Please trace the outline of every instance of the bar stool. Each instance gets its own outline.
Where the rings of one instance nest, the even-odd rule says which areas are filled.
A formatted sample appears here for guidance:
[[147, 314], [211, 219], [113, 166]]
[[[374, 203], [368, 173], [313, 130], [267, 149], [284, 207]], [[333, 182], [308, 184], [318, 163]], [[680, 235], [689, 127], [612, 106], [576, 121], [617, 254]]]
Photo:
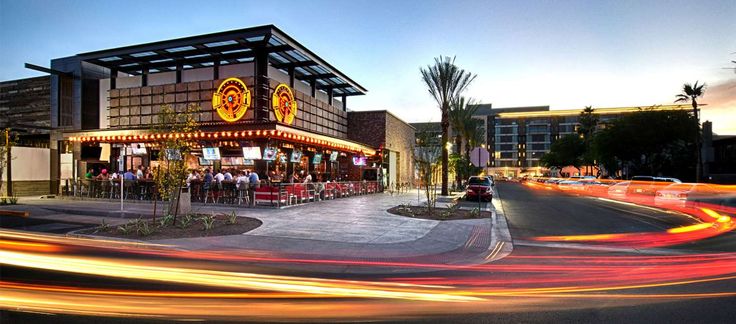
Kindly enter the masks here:
[[242, 205], [242, 202], [245, 201], [247, 207], [248, 206], [250, 205], [250, 197], [248, 193], [248, 184], [246, 183], [242, 183], [237, 189], [238, 194], [237, 197], [237, 201], [238, 205]]
[[205, 183], [205, 199], [204, 203], [207, 204], [208, 200], [212, 199], [212, 202], [215, 203], [218, 201], [219, 197], [219, 193], [221, 185], [220, 183], [216, 181], [212, 181], [208, 186]]

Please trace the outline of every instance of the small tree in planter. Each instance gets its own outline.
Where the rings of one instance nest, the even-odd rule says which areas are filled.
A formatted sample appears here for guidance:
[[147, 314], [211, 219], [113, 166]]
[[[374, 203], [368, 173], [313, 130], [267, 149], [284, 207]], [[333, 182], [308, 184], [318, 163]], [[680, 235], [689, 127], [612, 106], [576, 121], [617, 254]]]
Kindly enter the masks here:
[[435, 186], [436, 180], [440, 175], [437, 173], [441, 171], [439, 160], [443, 147], [436, 145], [429, 131], [424, 130], [417, 133], [417, 143], [414, 151], [413, 158], [418, 172], [421, 187], [425, 190], [427, 201], [428, 214], [432, 215], [436, 202], [436, 193]]
[[[188, 173], [185, 157], [191, 150], [191, 139], [187, 139], [187, 134], [198, 131], [197, 117], [200, 107], [194, 104], [188, 104], [184, 110], [178, 112], [170, 105], [162, 105], [151, 128], [151, 132], [159, 141], [160, 149], [158, 170], [153, 173], [155, 184], [163, 201], [168, 201], [168, 212], [173, 211], [175, 223], [180, 190], [178, 189], [185, 184]], [[179, 153], [174, 155], [167, 154], [168, 151]], [[157, 135], [161, 135], [160, 140]]]

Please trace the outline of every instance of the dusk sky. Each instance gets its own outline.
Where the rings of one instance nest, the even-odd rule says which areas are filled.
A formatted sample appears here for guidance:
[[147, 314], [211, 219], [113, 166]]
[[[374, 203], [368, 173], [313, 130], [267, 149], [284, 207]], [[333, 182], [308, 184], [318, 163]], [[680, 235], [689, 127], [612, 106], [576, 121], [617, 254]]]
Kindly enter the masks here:
[[707, 82], [703, 119], [713, 120], [716, 133], [736, 135], [736, 75], [732, 61], [736, 59], [736, 1], [376, 1], [18, 1], [0, 0], [0, 81], [42, 75], [22, 66], [26, 62], [49, 67], [50, 59], [84, 52], [267, 24], [274, 24], [369, 90], [366, 96], [349, 98], [348, 107], [354, 110], [388, 109], [406, 121], [439, 121], [439, 110], [421, 80], [419, 68], [433, 62], [433, 58], [440, 55], [456, 56], [456, 64], [478, 75], [466, 95], [495, 107], [549, 105], [554, 109], [577, 109], [587, 105], [596, 107], [645, 106], [671, 103], [685, 82]]

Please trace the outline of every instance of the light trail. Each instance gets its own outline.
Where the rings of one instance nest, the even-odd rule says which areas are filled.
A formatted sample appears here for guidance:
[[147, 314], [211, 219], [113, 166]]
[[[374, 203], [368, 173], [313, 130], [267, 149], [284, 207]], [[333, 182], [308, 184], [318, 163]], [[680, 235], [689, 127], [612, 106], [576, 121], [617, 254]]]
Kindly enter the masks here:
[[[608, 307], [677, 300], [736, 297], [736, 253], [710, 253], [679, 255], [528, 255], [516, 253], [498, 261], [473, 266], [441, 263], [429, 257], [377, 260], [355, 258], [347, 260], [243, 250], [209, 251], [189, 251], [166, 245], [91, 239], [5, 230], [0, 230], [0, 264], [4, 273], [41, 273], [35, 281], [27, 282], [27, 276], [14, 277], [5, 275], [0, 281], [0, 309], [40, 313], [184, 320], [227, 319], [261, 321], [331, 320], [380, 319], [401, 319], [419, 316], [500, 311], [549, 310], [574, 307], [599, 307], [599, 301], [604, 298]], [[602, 233], [587, 235], [548, 236], [532, 238], [538, 241], [620, 246], [639, 248], [663, 247], [692, 242], [721, 235], [734, 229], [733, 212], [729, 207], [703, 204], [695, 206], [669, 208], [677, 212], [692, 215], [697, 222], [656, 232], [632, 233]], [[291, 266], [336, 266], [366, 269], [416, 269], [433, 271], [431, 276], [366, 275], [355, 281], [312, 275], [279, 275], [269, 273], [272, 265]], [[481, 255], [481, 259], [493, 259], [506, 243], [501, 242]], [[53, 279], [68, 276], [93, 279], [72, 285]], [[475, 232], [461, 250], [468, 250], [481, 235]], [[615, 200], [634, 208], [642, 205], [637, 200]], [[532, 189], [555, 190], [552, 186], [526, 183]], [[160, 290], [150, 289], [151, 283], [168, 287]], [[584, 195], [582, 190], [565, 190]], [[111, 281], [117, 283], [112, 287], [103, 284]], [[654, 206], [644, 206], [651, 210], [661, 210]]]
[[[367, 316], [389, 318], [470, 312], [502, 306], [504, 310], [522, 310], [528, 307], [551, 309], [564, 306], [566, 300], [584, 303], [603, 298], [615, 298], [615, 305], [653, 301], [736, 296], [736, 289], [692, 291], [692, 286], [716, 282], [736, 282], [736, 254], [726, 253], [673, 256], [554, 256], [512, 255], [498, 262], [475, 266], [457, 266], [423, 262], [364, 262], [359, 260], [299, 259], [245, 253], [209, 253], [107, 242], [93, 246], [85, 239], [5, 231], [0, 231], [3, 247], [0, 253], [0, 264], [29, 270], [49, 271], [136, 282], [144, 288], [147, 282], [173, 283], [186, 289], [160, 291], [98, 287], [90, 283], [76, 287], [55, 284], [29, 283], [4, 279], [0, 282], [0, 308], [44, 313], [197, 320], [208, 319], [292, 320], [303, 319], [326, 320], [349, 320]], [[426, 268], [452, 271], [430, 278], [378, 278], [362, 280], [348, 280], [276, 275], [220, 270], [222, 259], [232, 262], [243, 261], [278, 263], [338, 264], [367, 267]], [[649, 290], [662, 287], [675, 289], [671, 293]], [[43, 250], [54, 247], [54, 253]], [[203, 261], [214, 261], [209, 266]]]

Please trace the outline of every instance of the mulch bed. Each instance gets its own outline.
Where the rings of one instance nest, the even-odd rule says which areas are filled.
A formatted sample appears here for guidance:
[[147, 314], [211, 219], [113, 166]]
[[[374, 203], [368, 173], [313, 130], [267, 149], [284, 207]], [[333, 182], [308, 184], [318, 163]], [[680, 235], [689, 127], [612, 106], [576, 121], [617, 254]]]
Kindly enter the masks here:
[[167, 239], [187, 238], [232, 235], [242, 234], [250, 231], [262, 225], [262, 221], [254, 218], [246, 217], [237, 217], [237, 222], [234, 224], [227, 224], [228, 215], [215, 215], [215, 219], [213, 227], [208, 230], [204, 230], [204, 226], [200, 218], [208, 215], [195, 215], [190, 225], [183, 228], [180, 226], [181, 215], [177, 217], [177, 227], [170, 224], [164, 226], [160, 226], [160, 217], [154, 222], [149, 219], [142, 220], [152, 228], [156, 228], [154, 232], [148, 235], [143, 235], [136, 231], [135, 220], [130, 221], [133, 225], [129, 226], [133, 229], [128, 233], [123, 233], [118, 226], [110, 226], [104, 229], [99, 227], [80, 232], [80, 234], [87, 234], [110, 237], [140, 240], [147, 241]]
[[428, 208], [421, 206], [397, 206], [389, 209], [388, 212], [396, 215], [420, 219], [437, 220], [454, 220], [473, 219], [490, 218], [492, 213], [485, 211], [481, 212], [468, 210], [463, 210], [455, 208], [434, 208], [432, 215], [428, 214]]

